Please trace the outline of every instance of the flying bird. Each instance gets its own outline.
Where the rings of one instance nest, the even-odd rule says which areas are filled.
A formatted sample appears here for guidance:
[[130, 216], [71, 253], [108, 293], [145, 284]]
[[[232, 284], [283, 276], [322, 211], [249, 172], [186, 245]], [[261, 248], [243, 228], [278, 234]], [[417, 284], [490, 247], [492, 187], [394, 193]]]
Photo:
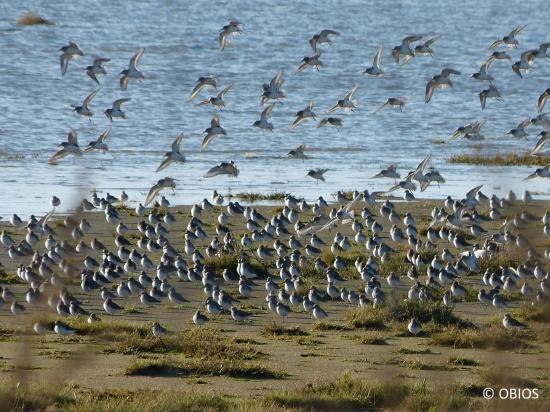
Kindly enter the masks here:
[[312, 99], [304, 109], [297, 112], [296, 111], [295, 119], [291, 125], [290, 127], [291, 129], [295, 128], [303, 122], [307, 120], [316, 119], [316, 115], [313, 111], [314, 105], [315, 107], [315, 103]]
[[275, 77], [271, 80], [269, 84], [263, 84], [262, 88], [261, 103], [262, 105], [270, 100], [274, 100], [278, 101], [286, 97], [286, 93], [282, 90], [282, 86], [284, 82], [284, 68], [278, 71]]
[[254, 127], [257, 127], [261, 129], [269, 131], [273, 131], [273, 124], [268, 121], [268, 120], [275, 105], [275, 103], [273, 103], [267, 107], [262, 111], [261, 115], [260, 120], [255, 121], [253, 124]]
[[107, 75], [107, 72], [103, 65], [112, 59], [106, 58], [96, 58], [91, 65], [86, 67], [86, 74], [98, 85], [100, 84], [97, 75]]
[[544, 109], [546, 103], [548, 99], [549, 97], [550, 99], [550, 88], [548, 88], [539, 96], [538, 100], [537, 105], [539, 113], [542, 113]]
[[144, 80], [145, 78], [142, 72], [137, 69], [137, 65], [138, 66], [144, 54], [145, 48], [140, 48], [132, 58], [131, 58], [128, 69], [123, 70], [120, 74], [122, 75], [120, 79], [120, 87], [124, 92], [127, 88], [129, 80], [133, 79], [138, 80]]
[[339, 109], [343, 109], [345, 111], [349, 111], [354, 112], [357, 107], [357, 100], [352, 100], [358, 88], [357, 83], [344, 97], [343, 99], [338, 100], [336, 104], [333, 107], [329, 109], [329, 112], [333, 112]]
[[74, 129], [70, 128], [68, 134], [67, 141], [62, 142], [59, 146], [63, 147], [56, 152], [53, 156], [51, 156], [48, 162], [50, 164], [56, 164], [61, 159], [71, 154], [78, 155], [76, 156], [81, 156], [82, 152], [78, 144], [77, 134]]
[[88, 108], [90, 104], [97, 94], [99, 90], [100, 89], [98, 89], [89, 94], [84, 100], [81, 106], [72, 105], [73, 109], [73, 110], [82, 116], [88, 117], [91, 122], [91, 117], [93, 116], [93, 112]]
[[239, 35], [243, 33], [244, 29], [244, 25], [236, 20], [231, 20], [228, 24], [223, 26], [219, 34], [218, 39], [220, 51], [224, 51], [225, 48], [228, 43], [229, 36]]
[[367, 68], [363, 71], [363, 73], [378, 77], [383, 75], [384, 71], [381, 69], [380, 65], [383, 49], [383, 45], [380, 45], [377, 50], [374, 58], [372, 66]]
[[84, 56], [84, 52], [80, 48], [78, 44], [74, 42], [69, 42], [69, 44], [60, 48], [60, 51], [62, 51], [60, 58], [60, 62], [61, 72], [62, 76], [66, 74], [68, 66], [70, 60], [80, 58], [78, 57]]
[[414, 49], [411, 48], [411, 43], [421, 40], [423, 36], [419, 35], [413, 35], [407, 37], [403, 39], [400, 45], [396, 46], [392, 49], [392, 56], [395, 62], [399, 64], [400, 62], [401, 56], [403, 56], [403, 60], [402, 64], [407, 64], [414, 56]]
[[228, 91], [232, 88], [233, 84], [230, 84], [215, 96], [208, 99], [204, 100], [197, 104], [197, 106], [207, 105], [209, 104], [221, 110], [221, 109], [225, 108], [225, 103], [224, 98]]
[[432, 78], [427, 84], [425, 94], [425, 103], [429, 103], [434, 93], [435, 89], [440, 88], [442, 89], [447, 88], [452, 88], [453, 84], [451, 79], [451, 75], [459, 75], [460, 73], [459, 71], [449, 68], [443, 68], [441, 73], [434, 76]]
[[112, 129], [110, 125], [99, 137], [97, 140], [89, 142], [88, 146], [85, 148], [84, 152], [88, 153], [94, 150], [96, 150], [100, 151], [104, 153], [108, 151], [108, 147], [106, 143], [105, 142], [108, 137], [110, 134]]
[[319, 68], [323, 66], [323, 64], [320, 59], [321, 55], [321, 52], [317, 52], [312, 56], [307, 56], [302, 59], [301, 63], [294, 73], [295, 75], [302, 72], [304, 70], [309, 67], [315, 68], [319, 72]]
[[126, 119], [126, 114], [121, 109], [122, 104], [131, 100], [130, 98], [122, 98], [114, 101], [111, 108], [105, 110], [104, 113], [109, 120], [112, 121], [114, 117], [115, 118], [119, 118]]
[[309, 39], [309, 43], [312, 49], [316, 52], [317, 50], [317, 45], [324, 44], [329, 44], [333, 43], [329, 36], [332, 35], [340, 35], [340, 33], [336, 31], [328, 29], [324, 29], [326, 30], [323, 30], [319, 33], [314, 35]]
[[234, 177], [238, 177], [239, 171], [233, 160], [229, 162], [223, 162], [218, 165], [213, 167], [207, 171], [204, 175], [205, 178], [209, 178], [214, 177], [220, 175], [228, 175]]
[[180, 152], [180, 148], [181, 142], [183, 138], [183, 132], [177, 136], [173, 142], [170, 150], [164, 154], [164, 158], [159, 166], [156, 171], [157, 172], [164, 170], [167, 167], [173, 162], [184, 163], [186, 159], [184, 155]]
[[188, 101], [192, 100], [204, 89], [208, 87], [212, 88], [216, 90], [218, 86], [217, 83], [216, 77], [212, 75], [204, 76], [199, 77], [189, 97], [188, 96]]
[[325, 182], [324, 174], [330, 169], [313, 169], [308, 171], [307, 176], [314, 178], [312, 179], [320, 180], [324, 182]]
[[484, 109], [486, 105], [486, 101], [488, 98], [492, 98], [499, 101], [502, 101], [501, 95], [499, 90], [492, 84], [491, 84], [488, 89], [483, 90], [479, 94], [480, 102], [482, 110]]
[[226, 135], [225, 129], [221, 126], [219, 116], [214, 116], [211, 120], [210, 127], [204, 130], [206, 134], [201, 145], [201, 151], [204, 151], [216, 136], [221, 135]]
[[522, 25], [524, 26], [518, 26], [512, 30], [509, 34], [500, 39], [495, 41], [490, 45], [489, 49], [492, 49], [504, 44], [505, 45], [511, 48], [516, 48], [519, 44], [518, 40], [515, 37], [522, 32], [526, 25]]
[[372, 113], [375, 114], [387, 106], [396, 107], [398, 107], [400, 111], [401, 112], [407, 101], [407, 99], [403, 97], [398, 97], [400, 98], [390, 98], [376, 110], [376, 111]]
[[168, 188], [175, 189], [176, 185], [174, 178], [166, 177], [161, 179], [154, 185], [153, 185], [149, 191], [143, 206], [146, 206], [151, 203], [154, 199], [160, 192], [162, 190]]

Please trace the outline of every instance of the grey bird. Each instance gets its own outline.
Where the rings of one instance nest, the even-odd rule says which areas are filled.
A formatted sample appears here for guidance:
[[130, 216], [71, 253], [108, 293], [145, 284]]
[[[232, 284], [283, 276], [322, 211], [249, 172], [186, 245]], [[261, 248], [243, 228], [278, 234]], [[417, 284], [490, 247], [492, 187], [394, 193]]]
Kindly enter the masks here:
[[334, 30], [326, 29], [325, 29], [320, 32], [321, 33], [315, 34], [309, 39], [309, 43], [311, 47], [314, 51], [317, 51], [317, 45], [322, 44], [329, 44], [333, 43], [329, 36], [334, 35], [340, 35], [340, 33]]
[[203, 76], [199, 77], [189, 97], [188, 96], [188, 101], [192, 100], [204, 89], [208, 87], [212, 88], [216, 90], [218, 86], [217, 83], [216, 77], [212, 75]]
[[237, 177], [239, 173], [239, 171], [235, 164], [233, 160], [229, 162], [222, 162], [218, 165], [213, 167], [206, 172], [203, 177], [207, 178], [214, 177], [220, 175], [227, 175]]
[[131, 58], [128, 69], [123, 70], [120, 74], [122, 75], [120, 79], [120, 87], [124, 92], [127, 88], [129, 80], [144, 80], [144, 76], [142, 72], [137, 69], [137, 65], [138, 66], [144, 54], [145, 48], [140, 48], [132, 58]]
[[103, 65], [111, 60], [108, 58], [96, 58], [91, 65], [86, 67], [86, 74], [98, 85], [100, 85], [99, 81], [97, 77], [99, 75], [107, 75], [107, 72]]
[[173, 142], [170, 150], [164, 154], [164, 158], [159, 166], [156, 171], [157, 172], [164, 170], [167, 167], [173, 162], [184, 163], [186, 159], [184, 155], [180, 152], [180, 148], [181, 142], [183, 138], [183, 132], [177, 136]]
[[60, 144], [62, 148], [55, 153], [48, 161], [49, 164], [56, 164], [61, 159], [71, 154], [78, 155], [76, 156], [81, 156], [82, 152], [78, 144], [77, 134], [75, 130], [71, 128], [68, 133], [67, 141]]
[[162, 189], [169, 188], [174, 189], [176, 186], [174, 179], [169, 177], [161, 178], [155, 185], [153, 185], [149, 191], [143, 206], [146, 206], [153, 201], [155, 197], [159, 194]]

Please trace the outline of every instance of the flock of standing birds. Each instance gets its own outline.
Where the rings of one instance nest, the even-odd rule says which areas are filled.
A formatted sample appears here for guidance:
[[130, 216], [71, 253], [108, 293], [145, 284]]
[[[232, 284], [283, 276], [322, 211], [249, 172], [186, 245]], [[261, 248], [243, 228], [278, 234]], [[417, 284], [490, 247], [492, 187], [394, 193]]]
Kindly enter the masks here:
[[[61, 200], [53, 196], [51, 212], [39, 219], [33, 216], [26, 223], [15, 214], [0, 234], [0, 242], [17, 268], [17, 276], [30, 287], [22, 298], [5, 286], [1, 287], [0, 306], [7, 306], [15, 316], [25, 313], [29, 305], [49, 308], [60, 317], [85, 316], [90, 324], [101, 320], [99, 314], [91, 310], [89, 301], [75, 295], [100, 294], [105, 315], [115, 316], [125, 309], [116, 301], [135, 299], [146, 307], [189, 302], [184, 296], [199, 290], [205, 303], [191, 316], [194, 323], [201, 326], [213, 316], [229, 315], [238, 323], [256, 316], [238, 307], [239, 298], [257, 295], [263, 288], [268, 309], [283, 319], [290, 314], [304, 312], [318, 320], [330, 316], [325, 301], [363, 307], [384, 305], [399, 289], [407, 289], [407, 299], [424, 303], [437, 300], [435, 290], [444, 290], [440, 303], [449, 307], [461, 303], [469, 292], [463, 281], [465, 277], [479, 277], [478, 301], [504, 312], [515, 303], [503, 297], [502, 290], [529, 298], [536, 305], [550, 301], [549, 249], [539, 250], [528, 233], [550, 236], [550, 212], [534, 216], [532, 195], [526, 191], [520, 200], [512, 191], [504, 198], [486, 196], [478, 185], [461, 199], [446, 198], [444, 205], [431, 210], [432, 219], [425, 234], [420, 231], [407, 205], [377, 200], [378, 192], [354, 192], [350, 198], [339, 191], [332, 206], [321, 197], [311, 204], [287, 194], [281, 211], [265, 217], [255, 208], [228, 201], [219, 192], [191, 207], [187, 225], [172, 213], [167, 199], [159, 194], [165, 189], [177, 187], [174, 178], [160, 178], [134, 212], [139, 221], [135, 229], [126, 225], [118, 207], [128, 201], [128, 195], [84, 198], [75, 212], [54, 228], [49, 224]], [[433, 182], [446, 182], [436, 169], [426, 170], [432, 155], [428, 155], [403, 180], [393, 164], [373, 177], [396, 180], [388, 192], [404, 189], [404, 199], [411, 202], [418, 187], [423, 191]], [[268, 119], [278, 102], [287, 96], [283, 88], [285, 71], [281, 69], [269, 84], [262, 85], [261, 104], [268, 104], [253, 126], [269, 131], [274, 129]], [[525, 138], [528, 125], [544, 127], [532, 156], [547, 156], [550, 152], [546, 146], [550, 121], [543, 109], [550, 95], [549, 88], [538, 97], [538, 115], [523, 122], [508, 133]], [[427, 39], [418, 35], [408, 36], [390, 53], [397, 64], [407, 64], [416, 58], [432, 54], [437, 37]], [[512, 59], [507, 51], [494, 51], [472, 77], [490, 86], [479, 93], [482, 110], [489, 100], [502, 97], [489, 70], [493, 63]], [[66, 156], [106, 150], [111, 126], [83, 150], [79, 147], [76, 130], [70, 129], [68, 138], [48, 162], [55, 164]], [[314, 55], [303, 58], [295, 73], [308, 69], [323, 69], [321, 46], [331, 43], [338, 31], [324, 30], [309, 39]], [[83, 212], [102, 212], [115, 233], [113, 245], [105, 244], [92, 235], [93, 229]], [[517, 266], [479, 272], [480, 264], [512, 249], [520, 252], [524, 260]], [[534, 68], [535, 59], [547, 59], [548, 42], [536, 49], [524, 51], [511, 68], [520, 76]], [[426, 84], [425, 103], [433, 101], [436, 90], [454, 87], [451, 78], [461, 73], [446, 67]], [[140, 48], [120, 75], [120, 88], [124, 92], [132, 81], [146, 79], [138, 67], [146, 49]], [[379, 275], [380, 266], [405, 247], [408, 272]], [[159, 172], [186, 159], [180, 148], [183, 136], [179, 134], [155, 171]], [[231, 20], [219, 33], [220, 50], [227, 48], [233, 36], [243, 33], [243, 23]], [[85, 54], [75, 42], [61, 48], [60, 62], [62, 74], [66, 73], [72, 60]], [[459, 127], [450, 138], [482, 139], [483, 120]], [[221, 274], [208, 266], [208, 258], [238, 254], [237, 269], [225, 268]], [[206, 131], [200, 150], [206, 150], [216, 137], [227, 135], [217, 114]], [[327, 112], [355, 111], [357, 84]], [[218, 89], [217, 78], [211, 75], [200, 76], [188, 99], [193, 100], [207, 89]], [[214, 96], [197, 103], [222, 110], [233, 85], [228, 85]], [[98, 75], [106, 75], [107, 58], [97, 58], [85, 69], [88, 76], [99, 85]], [[313, 101], [296, 113], [291, 129], [316, 118]], [[236, 175], [240, 172], [232, 160], [211, 168], [204, 176]], [[126, 118], [122, 106], [129, 98], [119, 98], [104, 112], [110, 121]], [[521, 26], [489, 46], [517, 48], [517, 37], [526, 26]], [[83, 117], [92, 118], [91, 104], [99, 90], [94, 90], [73, 110]], [[365, 75], [383, 76], [381, 45]], [[317, 285], [302, 276], [306, 266], [326, 275], [326, 284]], [[403, 110], [407, 99], [394, 95], [374, 112], [390, 107]], [[52, 328], [58, 335], [72, 335], [78, 331], [58, 319]], [[366, 253], [351, 264], [341, 256], [353, 247], [363, 248]], [[528, 327], [505, 312], [502, 322], [506, 330]], [[326, 117], [318, 125], [342, 127], [344, 122], [338, 117]], [[40, 334], [53, 331], [49, 323], [37, 320], [33, 329]], [[304, 144], [288, 152], [290, 158], [306, 159]], [[528, 178], [550, 177], [550, 164], [532, 173]], [[408, 324], [409, 333], [418, 335], [423, 326], [413, 317]], [[350, 267], [354, 267], [362, 285], [341, 275]], [[200, 220], [211, 213], [217, 214], [217, 225], [213, 229]], [[307, 175], [322, 182], [327, 169], [310, 170]], [[155, 337], [168, 332], [158, 320], [151, 329]], [[262, 283], [256, 260], [269, 269], [269, 276]], [[70, 290], [67, 279], [80, 276], [80, 290]], [[330, 263], [322, 259], [325, 248], [333, 254]], [[173, 242], [183, 234], [184, 246], [178, 249]], [[227, 286], [237, 286], [239, 296], [232, 296]], [[435, 256], [429, 262], [423, 259], [426, 249]], [[483, 227], [502, 223], [496, 231]], [[189, 283], [202, 284], [202, 288], [188, 288]], [[479, 213], [479, 208], [487, 208], [488, 214]]]

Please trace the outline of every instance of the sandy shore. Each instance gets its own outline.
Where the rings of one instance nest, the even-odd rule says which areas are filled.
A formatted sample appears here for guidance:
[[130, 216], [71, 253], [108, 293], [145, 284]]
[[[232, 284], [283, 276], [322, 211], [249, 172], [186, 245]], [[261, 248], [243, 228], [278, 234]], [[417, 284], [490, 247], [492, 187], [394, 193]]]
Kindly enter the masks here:
[[[115, 348], [123, 337], [112, 339], [90, 336], [74, 338], [60, 338], [52, 333], [40, 337], [31, 332], [32, 322], [46, 314], [52, 319], [54, 314], [47, 305], [32, 306], [25, 303], [27, 309], [23, 315], [14, 316], [6, 303], [0, 310], [0, 322], [3, 332], [0, 336], [0, 381], [5, 384], [23, 380], [46, 390], [55, 378], [57, 389], [73, 385], [77, 388], [103, 391], [113, 389], [135, 390], [139, 388], [254, 398], [261, 398], [275, 391], [290, 390], [307, 385], [339, 379], [344, 373], [364, 381], [402, 381], [410, 385], [424, 379], [430, 388], [453, 384], [461, 385], [482, 380], [485, 372], [505, 366], [516, 376], [548, 389], [550, 364], [550, 339], [538, 335], [525, 347], [500, 350], [493, 348], [458, 348], [433, 344], [432, 332], [414, 338], [405, 331], [406, 323], [393, 325], [377, 330], [353, 327], [348, 320], [355, 309], [343, 302], [327, 301], [322, 304], [329, 316], [321, 326], [300, 308], [293, 311], [284, 321], [266, 308], [264, 279], [258, 279], [251, 298], [240, 296], [236, 284], [223, 286], [239, 301], [239, 306], [253, 313], [252, 320], [237, 324], [226, 314], [211, 317], [206, 327], [215, 331], [227, 341], [227, 345], [244, 345], [263, 354], [254, 361], [268, 368], [288, 374], [285, 379], [240, 379], [224, 376], [177, 377], [173, 376], [128, 376], [124, 371], [137, 360], [193, 358], [190, 354], [141, 352], [124, 354]], [[122, 315], [110, 316], [102, 310], [102, 301], [97, 291], [91, 294], [82, 293], [78, 278], [64, 278], [67, 289], [83, 303], [85, 310], [97, 313], [104, 323], [128, 323], [149, 328], [157, 320], [173, 334], [199, 328], [192, 323], [193, 312], [202, 306], [205, 296], [200, 283], [183, 282], [175, 277], [168, 280], [189, 302], [176, 306], [167, 301], [152, 308], [145, 308], [135, 296], [116, 301], [128, 310]], [[502, 312], [478, 302], [475, 296], [482, 285], [480, 274], [473, 274], [460, 280], [475, 298], [455, 303], [453, 314], [482, 328], [489, 323], [500, 322]], [[92, 225], [84, 240], [87, 244], [95, 237], [116, 253], [115, 226], [106, 222], [103, 213], [92, 212], [82, 216]], [[396, 202], [396, 208], [402, 218], [407, 210], [413, 215], [419, 232], [428, 228], [432, 207], [443, 207], [442, 202], [419, 200], [411, 203]], [[0, 284], [9, 287], [19, 301], [24, 302], [28, 286], [15, 279], [16, 262], [10, 260], [5, 247], [0, 247], [0, 261], [4, 266]], [[183, 250], [185, 229], [190, 219], [190, 206], [178, 206], [169, 208], [178, 222], [169, 227], [168, 239], [176, 249]], [[209, 238], [195, 242], [202, 254], [215, 232], [216, 218], [220, 212], [218, 208], [211, 212], [203, 212], [202, 220]], [[125, 237], [134, 243], [140, 237], [135, 225], [141, 220], [131, 209], [119, 208], [120, 217], [129, 229]], [[269, 336], [265, 330], [275, 323], [286, 328], [297, 328], [304, 333], [303, 339]], [[408, 249], [407, 243], [396, 244], [389, 239], [390, 222], [380, 217], [379, 206], [369, 208], [384, 227], [382, 239], [401, 253]], [[364, 285], [355, 269], [344, 271], [346, 289], [362, 291]], [[548, 207], [548, 202], [534, 202], [528, 205], [518, 204], [509, 214], [525, 209], [540, 217]], [[229, 228], [238, 239], [246, 230], [244, 216], [230, 217]], [[337, 231], [354, 240], [350, 224], [320, 234], [328, 245]], [[402, 273], [398, 273], [402, 278], [396, 298], [402, 301], [413, 282]], [[541, 230], [530, 238], [539, 251], [550, 245]], [[531, 303], [515, 292], [509, 295], [514, 298], [510, 310], [520, 310]], [[351, 251], [341, 254], [346, 258], [371, 255], [363, 246], [354, 245]], [[15, 240], [21, 240], [25, 233], [23, 229], [15, 229], [4, 221], [0, 227], [7, 230]], [[321, 274], [304, 281], [325, 291], [326, 278]], [[56, 218], [49, 224], [60, 236], [67, 231], [62, 220]], [[257, 206], [258, 212], [271, 217], [282, 206]], [[252, 262], [276, 275], [273, 262], [262, 262], [253, 257]], [[502, 223], [489, 221], [483, 226], [491, 233], [499, 230]], [[547, 323], [528, 321], [534, 330], [546, 328]], [[471, 365], [454, 364], [452, 359], [467, 359], [473, 361]], [[89, 252], [91, 256], [101, 261], [101, 253]], [[300, 218], [308, 221], [313, 216], [309, 212]], [[489, 207], [485, 205], [478, 210], [486, 215]], [[208, 263], [219, 264], [219, 258], [210, 258]], [[423, 271], [419, 280], [424, 283], [427, 275]], [[150, 255], [156, 263], [161, 254]], [[330, 257], [328, 246], [322, 257]], [[375, 339], [384, 344], [368, 344]], [[383, 289], [390, 293], [383, 278]], [[455, 256], [457, 249], [448, 247]], [[37, 245], [43, 251], [42, 239]]]

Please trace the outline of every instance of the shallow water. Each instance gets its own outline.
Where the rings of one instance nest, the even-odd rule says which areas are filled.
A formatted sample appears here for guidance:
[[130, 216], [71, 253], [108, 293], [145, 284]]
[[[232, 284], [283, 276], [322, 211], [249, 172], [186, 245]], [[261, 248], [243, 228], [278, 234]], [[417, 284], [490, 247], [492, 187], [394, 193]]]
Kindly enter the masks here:
[[[508, 2], [505, 8], [500, 1], [369, 2], [353, 1], [331, 3], [278, 1], [276, 7], [253, 1], [214, 2], [135, 2], [29, 1], [23, 4], [4, 0], [0, 2], [0, 48], [8, 58], [0, 59], [0, 142], [2, 186], [0, 193], [0, 215], [42, 213], [49, 209], [49, 198], [56, 192], [67, 208], [74, 200], [94, 189], [117, 194], [124, 188], [133, 200], [143, 200], [149, 187], [164, 175], [174, 177], [178, 185], [172, 203], [189, 203], [204, 198], [214, 189], [224, 192], [291, 192], [312, 199], [320, 194], [327, 197], [339, 189], [385, 190], [394, 181], [369, 179], [382, 167], [397, 161], [403, 175], [429, 153], [433, 155], [432, 163], [448, 181], [445, 185], [430, 187], [421, 197], [460, 196], [471, 187], [483, 183], [485, 193], [530, 190], [543, 193], [537, 197], [550, 197], [550, 183], [541, 179], [521, 182], [535, 167], [493, 167], [447, 164], [447, 159], [454, 154], [476, 152], [478, 143], [456, 141], [451, 144], [432, 144], [432, 139], [447, 139], [458, 126], [485, 118], [487, 140], [481, 143], [481, 153], [525, 151], [534, 145], [538, 129], [532, 128], [527, 142], [504, 134], [527, 116], [535, 116], [537, 97], [549, 86], [550, 61], [536, 60], [536, 68], [522, 80], [513, 73], [509, 62], [496, 61], [491, 68], [504, 101], [490, 101], [482, 113], [477, 94], [487, 86], [469, 77], [490, 54], [487, 46], [519, 24], [529, 24], [519, 37], [520, 49], [510, 51], [515, 62], [522, 51], [550, 40], [546, 27], [550, 15], [544, 1]], [[218, 76], [222, 87], [234, 82], [234, 89], [226, 96], [228, 107], [219, 116], [229, 136], [214, 141], [205, 153], [198, 152], [203, 133], [215, 111], [208, 107], [196, 107], [186, 100], [198, 76], [211, 73]], [[96, 138], [110, 123], [102, 113], [116, 97], [131, 97], [125, 108], [129, 119], [115, 122], [108, 141], [110, 153], [63, 159], [57, 167], [46, 163], [71, 126], [78, 131], [81, 146]], [[337, 113], [344, 121], [343, 129], [319, 128], [311, 121], [289, 132], [294, 113], [313, 98], [319, 118], [357, 82], [359, 109], [353, 114]], [[286, 68], [286, 100], [273, 111], [274, 133], [250, 127], [262, 110], [259, 103], [260, 85], [270, 80], [280, 68]], [[442, 35], [435, 45], [436, 57], [419, 57], [401, 68], [391, 60], [390, 51], [406, 34]], [[107, 77], [101, 79], [101, 89], [91, 106], [95, 114], [91, 123], [71, 111], [70, 104], [77, 104], [96, 87], [83, 70], [98, 55], [111, 58]], [[292, 75], [302, 57], [312, 54], [307, 38], [326, 27], [342, 32], [331, 46], [322, 46], [325, 67], [319, 72], [309, 70], [297, 76]], [[430, 105], [423, 102], [425, 83], [445, 65], [460, 70], [453, 90], [437, 90]], [[124, 94], [118, 87], [118, 75], [139, 47], [147, 48], [140, 66], [147, 80], [131, 84]], [[157, 175], [154, 171], [176, 135], [184, 132], [182, 147], [189, 161], [184, 165], [174, 165]], [[232, 38], [223, 54], [217, 48], [217, 30], [232, 17], [245, 23], [245, 34]], [[87, 55], [70, 63], [66, 77], [60, 77], [58, 48], [72, 40], [78, 42]], [[220, 176], [205, 180], [201, 175], [219, 161], [234, 159], [241, 172], [237, 180]], [[388, 75], [378, 80], [359, 73], [371, 64], [377, 45], [385, 44], [382, 65]], [[17, 27], [14, 22], [28, 8], [55, 22], [55, 26]], [[411, 100], [401, 113], [390, 108], [372, 116], [371, 112], [391, 96], [407, 96]], [[313, 149], [307, 162], [285, 159], [286, 152], [302, 143]], [[305, 176], [308, 168], [327, 167], [326, 182], [317, 183]], [[244, 158], [247, 152], [254, 152], [254, 158]], [[11, 160], [18, 153], [23, 159]]]

